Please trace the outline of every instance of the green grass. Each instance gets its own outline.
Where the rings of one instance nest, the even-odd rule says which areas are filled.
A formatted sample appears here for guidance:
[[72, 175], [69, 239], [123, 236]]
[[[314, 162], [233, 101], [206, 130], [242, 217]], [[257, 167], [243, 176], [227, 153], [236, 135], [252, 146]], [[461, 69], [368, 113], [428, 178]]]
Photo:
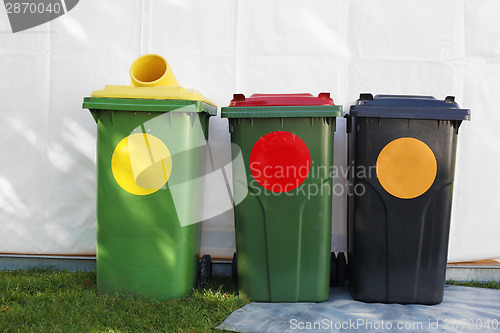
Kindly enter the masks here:
[[144, 332], [213, 332], [213, 328], [217, 326], [232, 312], [249, 302], [238, 295], [229, 277], [215, 277], [213, 281], [204, 288], [198, 287], [188, 298], [160, 301], [138, 298], [104, 295], [96, 293], [96, 274], [92, 272], [78, 272], [45, 270], [21, 270], [9, 272], [0, 272], [0, 332]]
[[463, 282], [450, 280], [445, 282], [447, 283], [445, 284], [473, 287], [485, 288], [494, 289], [500, 289], [500, 282], [490, 281], [492, 282], [479, 282], [471, 281]]
[[[229, 277], [217, 277], [205, 288], [197, 287], [188, 298], [163, 301], [98, 294], [96, 290], [96, 274], [92, 272], [75, 272], [44, 270], [21, 270], [9, 272], [0, 272], [0, 332], [132, 332], [214, 332], [213, 328], [219, 325], [232, 312], [250, 302], [238, 295]], [[487, 288], [500, 289], [500, 282], [465, 282], [447, 281], [448, 284]]]

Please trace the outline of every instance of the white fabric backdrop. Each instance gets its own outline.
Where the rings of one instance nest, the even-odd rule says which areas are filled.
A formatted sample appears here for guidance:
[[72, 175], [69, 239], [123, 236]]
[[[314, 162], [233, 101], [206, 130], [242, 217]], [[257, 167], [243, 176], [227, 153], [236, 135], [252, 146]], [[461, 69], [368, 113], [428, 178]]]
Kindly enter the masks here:
[[[279, 0], [169, 0], [84, 0], [67, 14], [52, 22], [12, 35], [5, 10], [0, 7], [0, 148], [2, 159], [0, 166], [0, 253], [53, 254], [95, 254], [95, 162], [96, 126], [88, 111], [81, 109], [82, 98], [107, 84], [129, 84], [128, 69], [134, 59], [144, 53], [159, 53], [166, 57], [181, 85], [198, 89], [222, 106], [226, 106], [234, 93], [331, 92], [335, 101], [347, 110], [361, 92], [434, 95], [439, 98], [454, 94], [461, 107], [472, 109], [472, 121], [463, 123], [459, 136], [449, 255], [449, 261], [473, 260], [500, 257], [500, 209], [498, 189], [500, 185], [500, 147], [498, 100], [500, 89], [500, 2], [495, 0], [432, 0], [410, 1], [386, 0], [331, 1]], [[204, 223], [203, 252], [218, 257], [231, 257], [234, 245], [232, 211]], [[337, 251], [345, 249], [345, 198], [335, 198], [334, 203], [334, 229], [333, 248]], [[339, 119], [335, 139], [335, 164], [345, 166], [345, 123]], [[218, 117], [210, 120], [211, 140], [229, 140], [227, 121]], [[225, 188], [211, 190], [212, 195], [225, 195]]]

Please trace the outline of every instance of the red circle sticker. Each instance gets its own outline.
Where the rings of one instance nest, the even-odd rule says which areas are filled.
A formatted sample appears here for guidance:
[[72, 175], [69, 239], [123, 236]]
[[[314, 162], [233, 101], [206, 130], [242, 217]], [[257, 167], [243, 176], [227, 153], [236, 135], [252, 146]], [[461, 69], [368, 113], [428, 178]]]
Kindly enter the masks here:
[[250, 169], [253, 176], [258, 183], [264, 188], [273, 192], [285, 192], [290, 191], [300, 186], [307, 177], [311, 167], [311, 161], [309, 149], [302, 139], [295, 134], [285, 131], [275, 131], [262, 136], [255, 144], [252, 149], [250, 156]]

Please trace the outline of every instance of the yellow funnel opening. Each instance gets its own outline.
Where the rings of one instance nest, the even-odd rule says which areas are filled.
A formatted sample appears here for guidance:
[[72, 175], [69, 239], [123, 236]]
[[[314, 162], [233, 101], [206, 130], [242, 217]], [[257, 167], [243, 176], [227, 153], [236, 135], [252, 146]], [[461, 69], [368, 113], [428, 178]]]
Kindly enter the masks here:
[[144, 87], [167, 86], [177, 86], [179, 85], [166, 59], [159, 55], [153, 54], [148, 54], [140, 57], [135, 60], [130, 67], [131, 85], [134, 87]]

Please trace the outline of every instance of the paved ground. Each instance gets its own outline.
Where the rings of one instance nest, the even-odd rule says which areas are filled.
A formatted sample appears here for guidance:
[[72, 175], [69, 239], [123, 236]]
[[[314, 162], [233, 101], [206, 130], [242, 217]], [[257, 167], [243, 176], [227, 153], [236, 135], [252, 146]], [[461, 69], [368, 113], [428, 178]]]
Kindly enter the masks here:
[[432, 306], [371, 303], [366, 303], [354, 301], [346, 288], [332, 288], [328, 302], [318, 303], [252, 303], [232, 313], [218, 328], [236, 332], [257, 333], [272, 332], [384, 332], [388, 331], [397, 332], [500, 332], [500, 290], [457, 286], [445, 286], [444, 300], [441, 304]]

